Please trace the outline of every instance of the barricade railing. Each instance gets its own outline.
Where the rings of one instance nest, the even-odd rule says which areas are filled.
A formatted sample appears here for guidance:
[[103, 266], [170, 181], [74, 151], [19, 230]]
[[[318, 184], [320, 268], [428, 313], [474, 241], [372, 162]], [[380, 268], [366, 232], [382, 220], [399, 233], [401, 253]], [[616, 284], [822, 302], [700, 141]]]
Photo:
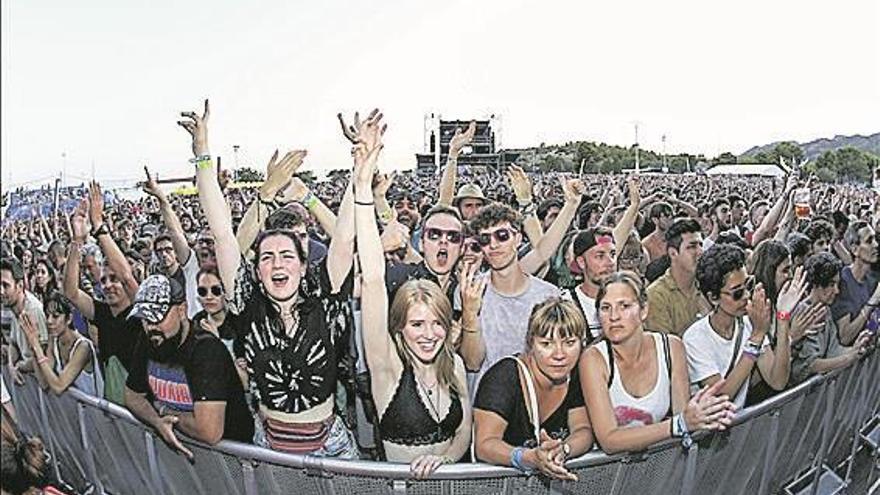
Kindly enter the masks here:
[[697, 494], [778, 493], [786, 483], [823, 464], [836, 466], [853, 457], [861, 427], [880, 412], [880, 352], [875, 352], [849, 367], [811, 379], [764, 402], [739, 412], [732, 428], [722, 433], [700, 433], [687, 451], [676, 441], [665, 441], [644, 451], [608, 456], [597, 449], [567, 463], [578, 477], [577, 481], [552, 481], [540, 476], [526, 476], [513, 469], [479, 463], [441, 466], [428, 480], [413, 480], [406, 464], [365, 461], [352, 461], [285, 454], [227, 440], [211, 447], [183, 438], [196, 457], [192, 463], [170, 449], [124, 408], [73, 389], [59, 396], [44, 392], [31, 376], [23, 386], [10, 386], [22, 430], [42, 436], [53, 456], [53, 475], [79, 490], [93, 489], [95, 493], [132, 494], [273, 494], [292, 493], [359, 494], [523, 494], [580, 493]]

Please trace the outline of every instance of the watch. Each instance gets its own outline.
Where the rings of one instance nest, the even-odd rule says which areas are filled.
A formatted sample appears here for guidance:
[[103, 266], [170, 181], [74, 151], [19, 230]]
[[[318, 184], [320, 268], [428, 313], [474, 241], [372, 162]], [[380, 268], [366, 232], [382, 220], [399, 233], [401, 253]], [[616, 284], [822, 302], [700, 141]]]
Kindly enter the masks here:
[[570, 457], [571, 453], [571, 448], [569, 444], [568, 443], [564, 443], [562, 444], [562, 448], [565, 458], [567, 459]]

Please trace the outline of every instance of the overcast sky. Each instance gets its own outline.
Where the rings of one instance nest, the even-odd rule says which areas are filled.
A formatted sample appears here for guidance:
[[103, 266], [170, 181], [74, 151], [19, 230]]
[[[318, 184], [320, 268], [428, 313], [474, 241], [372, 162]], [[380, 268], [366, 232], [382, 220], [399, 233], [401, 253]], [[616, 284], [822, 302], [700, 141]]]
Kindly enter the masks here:
[[241, 145], [241, 160], [263, 168], [273, 148], [308, 148], [307, 168], [338, 168], [349, 164], [348, 147], [339, 134], [335, 113], [382, 107], [389, 124], [382, 167], [410, 168], [422, 146], [423, 114], [433, 111], [455, 119], [501, 114], [503, 147], [521, 147], [585, 139], [630, 146], [636, 120], [642, 146], [660, 151], [662, 134], [667, 134], [667, 150], [717, 154], [784, 139], [803, 141], [842, 134], [880, 132], [880, 4], [877, 0], [709, 2], [694, 0], [588, 2], [466, 1], [311, 2], [28, 0], [2, 1], [2, 180], [14, 184], [56, 175], [65, 164], [70, 176], [96, 176], [103, 180], [137, 178], [145, 162], [165, 176], [190, 174], [188, 135], [175, 125], [180, 110], [199, 109], [204, 98], [212, 100], [211, 151], [232, 166], [232, 145]]

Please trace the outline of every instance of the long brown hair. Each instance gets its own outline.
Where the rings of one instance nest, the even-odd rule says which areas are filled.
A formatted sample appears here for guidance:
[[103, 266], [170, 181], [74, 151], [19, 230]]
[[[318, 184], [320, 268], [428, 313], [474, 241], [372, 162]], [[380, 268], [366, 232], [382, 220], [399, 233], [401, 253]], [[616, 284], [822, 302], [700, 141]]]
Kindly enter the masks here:
[[398, 354], [403, 362], [412, 366], [414, 364], [412, 351], [408, 349], [403, 339], [402, 331], [408, 320], [408, 312], [413, 305], [420, 303], [424, 304], [432, 311], [446, 331], [446, 336], [440, 350], [433, 363], [436, 368], [438, 382], [457, 394], [466, 392], [459, 389], [455, 376], [455, 359], [450, 340], [452, 333], [452, 307], [449, 300], [437, 284], [427, 280], [410, 280], [401, 286], [397, 291], [389, 311], [388, 327], [396, 346]]

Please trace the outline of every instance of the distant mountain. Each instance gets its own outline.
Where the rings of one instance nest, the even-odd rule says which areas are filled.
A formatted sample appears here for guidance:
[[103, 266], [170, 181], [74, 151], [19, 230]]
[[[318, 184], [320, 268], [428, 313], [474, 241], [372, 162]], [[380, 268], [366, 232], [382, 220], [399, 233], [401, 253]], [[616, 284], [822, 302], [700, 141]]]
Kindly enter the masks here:
[[[838, 135], [831, 139], [824, 138], [815, 140], [807, 143], [797, 143], [804, 152], [805, 157], [813, 161], [825, 152], [847, 147], [853, 147], [880, 156], [880, 132], [867, 136], [857, 135], [847, 136]], [[778, 143], [774, 142], [766, 145], [753, 147], [742, 154], [741, 156], [753, 156], [762, 152], [771, 152]]]

